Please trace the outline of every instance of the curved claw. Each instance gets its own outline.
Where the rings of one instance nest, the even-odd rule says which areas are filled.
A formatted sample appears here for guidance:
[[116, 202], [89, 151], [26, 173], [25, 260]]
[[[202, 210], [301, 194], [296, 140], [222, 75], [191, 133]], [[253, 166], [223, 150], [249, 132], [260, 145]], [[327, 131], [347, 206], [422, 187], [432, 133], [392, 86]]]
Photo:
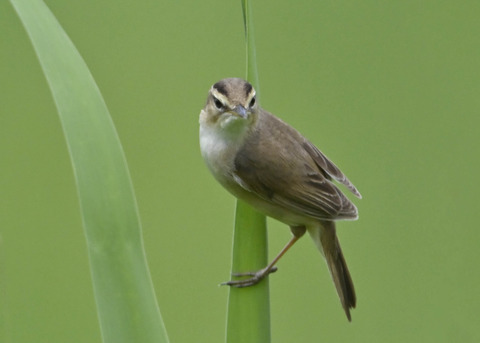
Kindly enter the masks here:
[[266, 274], [264, 270], [263, 268], [262, 270], [255, 272], [236, 273], [232, 273], [232, 276], [237, 277], [247, 276], [251, 276], [254, 277], [259, 275], [257, 274], [265, 273], [265, 275], [262, 278], [268, 274], [276, 272], [279, 269], [276, 267], [272, 267]]
[[251, 276], [251, 278], [240, 280], [232, 280], [224, 282], [219, 285], [226, 285], [235, 287], [240, 288], [252, 286], [258, 283], [268, 275], [268, 274], [276, 272], [278, 270], [277, 266], [269, 269], [265, 268], [256, 272], [235, 273], [231, 275], [235, 277], [247, 276]]

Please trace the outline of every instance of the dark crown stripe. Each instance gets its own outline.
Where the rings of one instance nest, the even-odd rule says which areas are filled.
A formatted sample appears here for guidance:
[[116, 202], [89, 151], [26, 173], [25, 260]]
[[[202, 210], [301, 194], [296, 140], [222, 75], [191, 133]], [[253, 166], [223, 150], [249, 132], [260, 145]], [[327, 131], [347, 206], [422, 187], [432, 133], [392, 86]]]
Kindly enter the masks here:
[[247, 82], [247, 83], [244, 84], [245, 95], [246, 94], [248, 96], [252, 90], [253, 88], [251, 84]]
[[228, 97], [228, 93], [227, 88], [225, 82], [224, 83], [223, 80], [214, 84], [213, 87], [214, 88], [220, 93], [227, 97]]

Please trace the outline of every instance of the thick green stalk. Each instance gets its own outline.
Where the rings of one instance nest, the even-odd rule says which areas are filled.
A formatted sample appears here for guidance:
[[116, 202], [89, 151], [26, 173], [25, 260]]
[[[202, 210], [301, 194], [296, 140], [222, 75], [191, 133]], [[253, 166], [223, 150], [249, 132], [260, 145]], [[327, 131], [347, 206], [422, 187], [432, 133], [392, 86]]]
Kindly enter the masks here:
[[[229, 296], [226, 343], [267, 343], [271, 341], [270, 322], [270, 309], [268, 276], [257, 285], [245, 288], [230, 288]], [[260, 270], [268, 264], [268, 247], [266, 225], [266, 218], [248, 205], [241, 201], [237, 201], [235, 220], [232, 266], [232, 274]], [[247, 55], [247, 80], [252, 83], [257, 92], [257, 98], [259, 93], [259, 88], [254, 39], [251, 1], [242, 0], [245, 30]]]
[[130, 342], [169, 342], [157, 303], [145, 257], [136, 202], [124, 154], [117, 134], [104, 101], [92, 76], [80, 55], [47, 6], [41, 0], [11, 0], [31, 40], [53, 95], [66, 139], [73, 167], [79, 198], [91, 269], [94, 290], [103, 341], [107, 343]]

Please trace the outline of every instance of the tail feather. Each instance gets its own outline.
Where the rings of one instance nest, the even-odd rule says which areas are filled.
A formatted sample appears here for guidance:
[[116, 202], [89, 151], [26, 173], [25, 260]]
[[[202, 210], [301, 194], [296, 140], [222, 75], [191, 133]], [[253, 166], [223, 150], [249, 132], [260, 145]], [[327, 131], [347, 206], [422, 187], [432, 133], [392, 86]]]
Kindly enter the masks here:
[[334, 221], [329, 222], [323, 222], [322, 227], [315, 233], [310, 230], [309, 231], [315, 242], [324, 255], [332, 278], [343, 308], [349, 321], [351, 321], [350, 309], [356, 307], [356, 297], [353, 282], [351, 277], [344, 257], [336, 233]]

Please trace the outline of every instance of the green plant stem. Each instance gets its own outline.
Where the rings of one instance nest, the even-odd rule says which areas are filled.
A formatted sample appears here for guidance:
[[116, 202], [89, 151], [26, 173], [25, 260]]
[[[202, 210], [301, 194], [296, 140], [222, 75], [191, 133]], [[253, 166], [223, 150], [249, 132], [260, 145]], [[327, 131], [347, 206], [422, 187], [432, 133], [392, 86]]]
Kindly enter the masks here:
[[[243, 342], [262, 343], [270, 343], [270, 313], [268, 276], [257, 285], [244, 288], [230, 287], [228, 308], [227, 331], [227, 343], [239, 343]], [[234, 241], [232, 267], [232, 273], [251, 271], [256, 271], [266, 266], [267, 262], [267, 243], [266, 220], [265, 216], [257, 212], [248, 205], [241, 201], [237, 201], [235, 221]]]
[[47, 6], [41, 0], [11, 0], [31, 40], [53, 95], [67, 143], [73, 167], [79, 198], [84, 229], [86, 237], [94, 290], [103, 341], [107, 343], [130, 342], [169, 342], [157, 303], [144, 253], [137, 207], [128, 169], [121, 145], [107, 108], [94, 80], [80, 55]]
[[[256, 285], [244, 288], [230, 288], [228, 304], [227, 332], [226, 343], [267, 343], [271, 341], [270, 323], [269, 276]], [[235, 222], [232, 263], [232, 274], [237, 273], [257, 271], [265, 267], [268, 262], [268, 245], [266, 225], [266, 218], [244, 202], [237, 200]], [[253, 30], [253, 23], [251, 1], [242, 0], [242, 6], [244, 17], [247, 57], [247, 79], [255, 88], [259, 97], [259, 86]]]
[[259, 98], [260, 90], [257, 64], [256, 61], [256, 52], [254, 34], [253, 16], [252, 11], [251, 0], [242, 0], [242, 7], [244, 23], [246, 44], [246, 69], [247, 79], [254, 87], [258, 96]]

